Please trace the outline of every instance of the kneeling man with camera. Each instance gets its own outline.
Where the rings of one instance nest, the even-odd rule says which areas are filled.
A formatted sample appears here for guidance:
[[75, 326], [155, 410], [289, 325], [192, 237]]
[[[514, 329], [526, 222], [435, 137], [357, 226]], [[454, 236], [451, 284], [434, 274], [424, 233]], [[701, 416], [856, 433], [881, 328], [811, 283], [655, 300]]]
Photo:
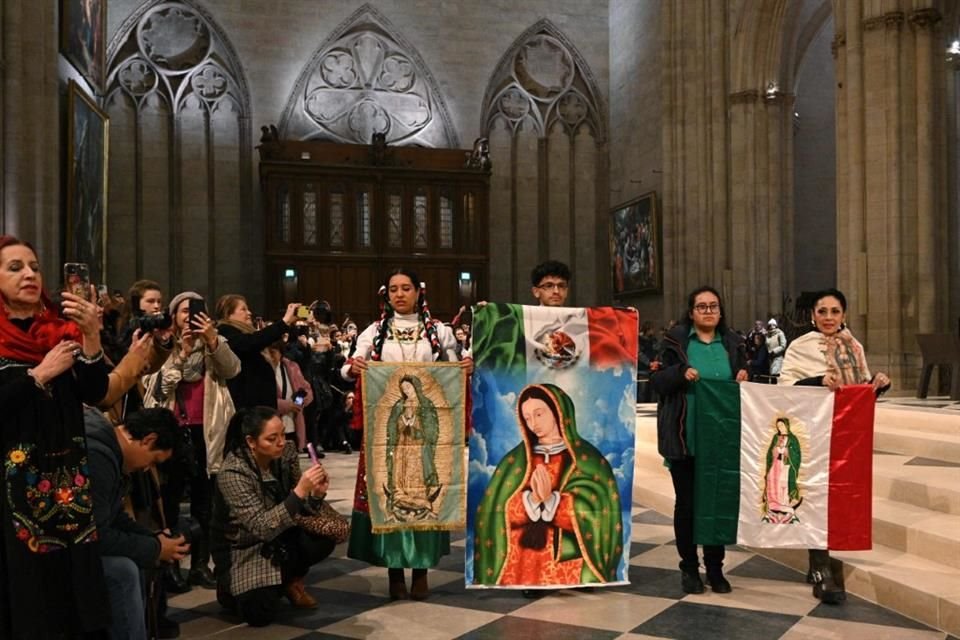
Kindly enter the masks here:
[[170, 458], [181, 439], [180, 428], [174, 414], [165, 408], [145, 409], [129, 415], [121, 426], [113, 427], [99, 411], [87, 407], [85, 415], [85, 425], [88, 444], [88, 459], [94, 514], [99, 535], [104, 572], [109, 591], [112, 619], [111, 638], [147, 639], [146, 618], [141, 571], [153, 569], [160, 564], [179, 560], [189, 553], [189, 545], [182, 535], [175, 536], [168, 531], [154, 532], [133, 520], [124, 508], [130, 473], [146, 469]]

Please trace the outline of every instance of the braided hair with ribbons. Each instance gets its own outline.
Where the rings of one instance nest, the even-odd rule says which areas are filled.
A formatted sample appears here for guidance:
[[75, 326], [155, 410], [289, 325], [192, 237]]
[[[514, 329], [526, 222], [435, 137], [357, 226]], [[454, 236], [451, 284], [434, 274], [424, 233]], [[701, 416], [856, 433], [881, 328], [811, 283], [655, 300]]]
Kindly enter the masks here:
[[390, 303], [389, 292], [389, 283], [393, 277], [399, 275], [404, 276], [412, 282], [417, 293], [416, 309], [424, 330], [424, 334], [431, 346], [432, 351], [438, 358], [442, 358], [443, 352], [440, 343], [435, 320], [431, 317], [426, 297], [426, 284], [421, 282], [415, 273], [402, 267], [394, 270], [387, 276], [386, 283], [380, 287], [378, 294], [380, 298], [381, 316], [377, 323], [377, 330], [373, 340], [373, 348], [370, 356], [373, 361], [381, 361], [384, 344], [389, 333], [394, 310]]

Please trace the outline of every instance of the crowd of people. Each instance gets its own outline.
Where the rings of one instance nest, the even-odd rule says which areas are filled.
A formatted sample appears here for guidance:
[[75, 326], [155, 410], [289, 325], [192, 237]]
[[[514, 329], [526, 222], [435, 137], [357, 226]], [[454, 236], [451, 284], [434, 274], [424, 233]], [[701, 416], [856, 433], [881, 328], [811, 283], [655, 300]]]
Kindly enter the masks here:
[[[0, 236], [0, 408], [6, 415], [0, 437], [7, 499], [0, 502], [0, 638], [111, 637], [115, 638], [178, 637], [179, 627], [165, 615], [167, 594], [197, 587], [215, 589], [219, 604], [253, 626], [271, 624], [285, 596], [294, 607], [309, 608], [318, 604], [304, 587], [303, 576], [342, 542], [348, 542], [347, 556], [386, 568], [390, 598], [429, 598], [428, 572], [450, 548], [449, 533], [417, 530], [374, 535], [368, 513], [364, 454], [359, 453], [354, 510], [349, 521], [324, 501], [331, 480], [320, 458], [334, 451], [350, 454], [362, 439], [358, 380], [370, 362], [459, 362], [467, 376], [474, 367], [465, 308], [447, 325], [431, 317], [424, 284], [408, 268], [391, 271], [378, 292], [382, 316], [362, 331], [348, 317], [337, 327], [328, 303], [290, 304], [274, 322], [255, 316], [242, 294], [222, 295], [213, 305], [196, 291], [180, 291], [168, 299], [158, 282], [137, 280], [125, 295], [75, 291], [50, 299], [34, 247], [11, 236]], [[812, 331], [788, 346], [774, 319], [745, 338], [726, 326], [720, 293], [709, 286], [692, 291], [684, 318], [657, 336], [650, 322], [641, 326], [640, 359], [659, 398], [658, 440], [676, 489], [675, 529], [684, 592], [704, 591], [692, 533], [694, 460], [698, 426], [691, 418], [692, 389], [700, 378], [742, 380], [778, 374], [781, 384], [817, 384], [834, 389], [844, 384], [871, 382], [879, 392], [890, 386], [885, 374], [870, 375], [861, 347], [843, 324], [846, 302], [842, 293], [829, 289], [816, 300]], [[565, 264], [548, 260], [531, 273], [532, 296], [540, 305], [565, 306], [571, 275]], [[825, 603], [842, 599], [825, 551], [811, 551], [811, 582]], [[707, 584], [718, 594], [732, 590], [722, 573], [723, 547], [704, 548]], [[179, 564], [189, 557], [186, 576]]]

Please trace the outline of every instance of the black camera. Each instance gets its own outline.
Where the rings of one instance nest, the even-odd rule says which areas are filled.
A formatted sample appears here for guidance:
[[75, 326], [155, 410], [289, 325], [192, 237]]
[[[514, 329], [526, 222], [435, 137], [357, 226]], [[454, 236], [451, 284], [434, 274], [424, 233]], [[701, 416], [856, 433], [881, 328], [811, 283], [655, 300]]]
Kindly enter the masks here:
[[265, 559], [269, 560], [275, 566], [280, 567], [289, 560], [289, 551], [282, 540], [279, 537], [263, 544], [260, 550], [260, 555]]
[[173, 320], [168, 311], [152, 314], [145, 314], [139, 315], [134, 318], [134, 328], [139, 328], [142, 334], [158, 330], [163, 330], [171, 327]]
[[190, 521], [185, 529], [174, 529], [169, 537], [175, 538], [182, 535], [186, 544], [192, 544], [197, 540], [203, 538], [203, 531], [198, 522]]

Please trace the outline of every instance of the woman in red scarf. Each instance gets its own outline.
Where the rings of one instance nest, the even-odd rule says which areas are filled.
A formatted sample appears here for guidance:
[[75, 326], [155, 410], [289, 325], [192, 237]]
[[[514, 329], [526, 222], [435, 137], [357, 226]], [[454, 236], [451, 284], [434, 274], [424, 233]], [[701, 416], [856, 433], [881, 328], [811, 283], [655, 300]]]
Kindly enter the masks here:
[[104, 630], [109, 624], [109, 609], [92, 510], [81, 402], [95, 403], [106, 394], [108, 380], [99, 338], [99, 323], [96, 304], [64, 292], [61, 318], [43, 291], [43, 279], [36, 253], [30, 245], [10, 236], [0, 236], [0, 416], [0, 457], [3, 467], [0, 502], [0, 639], [82, 637]]

